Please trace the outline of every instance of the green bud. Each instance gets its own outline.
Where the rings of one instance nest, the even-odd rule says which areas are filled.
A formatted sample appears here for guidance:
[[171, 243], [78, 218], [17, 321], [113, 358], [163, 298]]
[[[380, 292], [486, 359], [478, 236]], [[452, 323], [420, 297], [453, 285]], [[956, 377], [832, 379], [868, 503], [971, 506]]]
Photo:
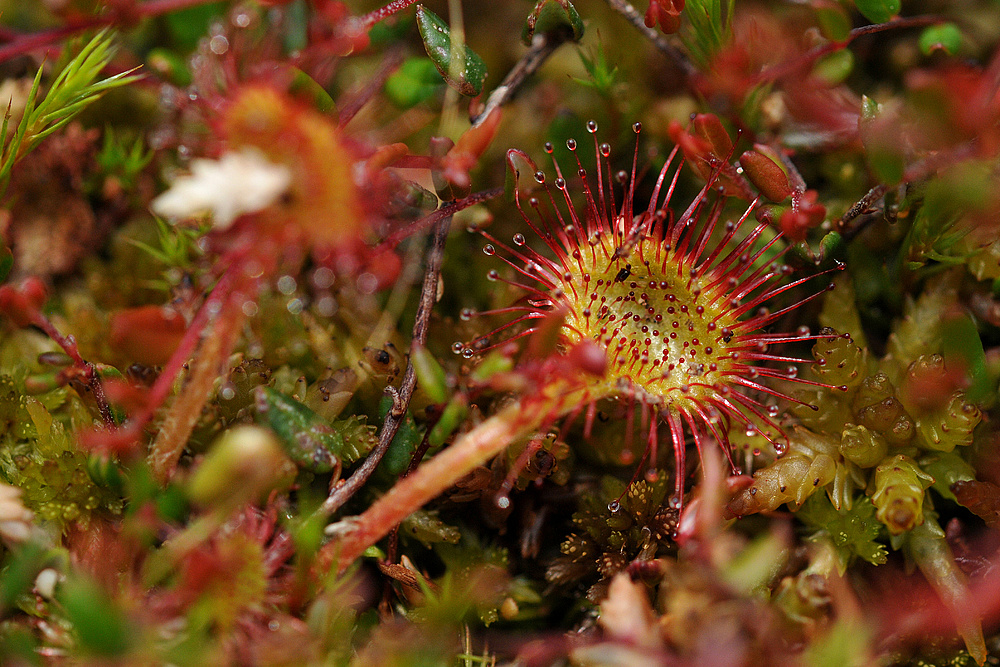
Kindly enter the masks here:
[[846, 424], [841, 437], [840, 452], [847, 459], [862, 468], [870, 468], [882, 461], [888, 453], [888, 444], [884, 438], [862, 425]]
[[973, 439], [973, 431], [981, 419], [981, 413], [977, 407], [964, 401], [963, 394], [956, 392], [945, 407], [922, 417], [917, 420], [917, 430], [920, 437], [920, 445], [927, 449], [944, 452], [950, 452], [957, 446], [969, 446]]
[[266, 429], [255, 426], [242, 426], [231, 429], [218, 438], [190, 479], [187, 492], [192, 501], [205, 507], [224, 508], [235, 508], [260, 499], [272, 490], [289, 483], [296, 475], [296, 467], [286, 455], [274, 434]]
[[848, 336], [839, 334], [831, 328], [823, 328], [819, 333], [824, 335], [829, 334], [829, 338], [819, 338], [814, 345], [812, 353], [817, 363], [812, 367], [813, 373], [824, 382], [836, 386], [846, 386], [852, 389], [858, 386], [867, 376], [867, 362], [865, 352]]
[[875, 489], [871, 499], [876, 508], [876, 518], [887, 526], [891, 535], [899, 535], [924, 522], [923, 506], [924, 492], [935, 480], [920, 468], [915, 461], [904, 455], [898, 455], [887, 460], [876, 468], [874, 483]]

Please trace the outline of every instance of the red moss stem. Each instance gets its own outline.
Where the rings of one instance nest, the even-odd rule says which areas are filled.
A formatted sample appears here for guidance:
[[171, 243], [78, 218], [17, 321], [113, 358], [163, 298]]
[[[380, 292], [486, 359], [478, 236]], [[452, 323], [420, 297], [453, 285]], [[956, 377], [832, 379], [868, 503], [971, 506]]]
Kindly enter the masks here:
[[224, 371], [244, 318], [242, 307], [243, 294], [235, 293], [224, 303], [191, 364], [191, 373], [183, 390], [174, 401], [150, 450], [150, 461], [154, 477], [163, 485], [172, 477], [181, 454], [200, 415], [211, 394], [215, 380]]

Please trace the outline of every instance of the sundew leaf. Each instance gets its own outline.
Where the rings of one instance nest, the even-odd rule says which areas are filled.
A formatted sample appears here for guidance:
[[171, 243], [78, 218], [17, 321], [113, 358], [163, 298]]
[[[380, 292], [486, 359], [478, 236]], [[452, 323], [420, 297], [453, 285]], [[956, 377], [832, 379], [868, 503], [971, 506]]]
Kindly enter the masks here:
[[422, 6], [418, 6], [417, 11], [418, 28], [427, 53], [433, 63], [447, 83], [464, 95], [473, 96], [480, 94], [487, 74], [486, 65], [479, 55], [466, 45], [462, 44], [457, 57], [462, 60], [457, 65], [453, 63], [451, 31], [447, 23], [435, 14]]

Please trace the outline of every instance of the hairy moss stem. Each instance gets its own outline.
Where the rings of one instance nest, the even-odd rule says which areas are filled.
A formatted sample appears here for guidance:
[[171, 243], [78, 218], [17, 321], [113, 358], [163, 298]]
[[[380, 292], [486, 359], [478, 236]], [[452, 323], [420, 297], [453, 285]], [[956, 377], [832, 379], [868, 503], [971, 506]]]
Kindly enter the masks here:
[[162, 484], [166, 484], [173, 475], [179, 458], [201, 414], [202, 409], [212, 395], [215, 380], [223, 373], [245, 317], [242, 310], [243, 295], [237, 292], [226, 301], [191, 362], [191, 372], [181, 392], [172, 404], [152, 445], [149, 456], [154, 477]]

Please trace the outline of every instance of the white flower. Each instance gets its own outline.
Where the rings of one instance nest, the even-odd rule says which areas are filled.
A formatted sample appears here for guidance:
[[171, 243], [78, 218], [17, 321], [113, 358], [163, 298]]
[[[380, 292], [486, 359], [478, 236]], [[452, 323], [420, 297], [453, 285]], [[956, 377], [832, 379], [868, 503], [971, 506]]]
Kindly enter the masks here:
[[278, 200], [291, 184], [291, 173], [287, 167], [269, 162], [258, 149], [246, 147], [238, 151], [224, 153], [218, 160], [196, 159], [192, 161], [190, 174], [176, 178], [169, 189], [152, 201], [151, 208], [154, 213], [173, 220], [184, 220], [204, 214], [211, 214], [215, 229], [226, 229], [241, 215], [262, 210]]
[[32, 512], [24, 507], [21, 501], [21, 488], [0, 483], [0, 539], [8, 546], [26, 541], [31, 536], [32, 524], [34, 516]]

